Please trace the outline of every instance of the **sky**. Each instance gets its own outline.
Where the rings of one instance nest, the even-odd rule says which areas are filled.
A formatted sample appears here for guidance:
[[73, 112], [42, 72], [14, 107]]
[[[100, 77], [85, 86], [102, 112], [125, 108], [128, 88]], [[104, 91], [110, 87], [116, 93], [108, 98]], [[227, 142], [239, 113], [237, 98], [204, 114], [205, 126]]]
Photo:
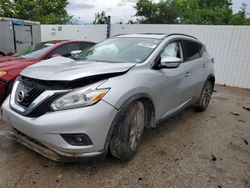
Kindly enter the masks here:
[[[106, 14], [111, 16], [111, 21], [112, 23], [116, 23], [121, 21], [125, 23], [129, 20], [134, 16], [136, 12], [133, 6], [136, 4], [137, 0], [69, 0], [69, 4], [67, 7], [68, 14], [74, 16], [74, 19], [79, 20], [80, 25], [81, 24], [85, 24], [92, 23], [95, 17], [95, 13], [100, 12], [105, 10]], [[250, 0], [232, 0], [233, 2], [233, 8], [234, 12], [236, 12], [241, 9], [240, 8], [242, 3], [245, 2], [249, 5], [247, 9], [250, 14]], [[160, 0], [152, 0], [156, 2]]]

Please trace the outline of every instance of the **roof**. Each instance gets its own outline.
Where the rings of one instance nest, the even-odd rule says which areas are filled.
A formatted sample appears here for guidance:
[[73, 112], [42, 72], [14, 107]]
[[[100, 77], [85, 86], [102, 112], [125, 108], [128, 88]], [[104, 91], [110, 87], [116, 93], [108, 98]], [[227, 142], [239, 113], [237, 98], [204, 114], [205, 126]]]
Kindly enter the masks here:
[[77, 44], [77, 42], [84, 43], [90, 43], [95, 44], [95, 42], [86, 41], [76, 40], [53, 40], [49, 41], [45, 41], [41, 43], [47, 43], [56, 44], [54, 45], [59, 44], [72, 43], [76, 42]]
[[40, 25], [40, 22], [27, 20], [18, 19], [14, 18], [0, 17], [0, 21], [4, 21], [11, 22], [13, 25], [13, 23], [17, 25], [21, 25], [25, 24], [32, 25]]
[[68, 41], [66, 40], [53, 40], [49, 41], [45, 41], [41, 43], [47, 43], [56, 44]]

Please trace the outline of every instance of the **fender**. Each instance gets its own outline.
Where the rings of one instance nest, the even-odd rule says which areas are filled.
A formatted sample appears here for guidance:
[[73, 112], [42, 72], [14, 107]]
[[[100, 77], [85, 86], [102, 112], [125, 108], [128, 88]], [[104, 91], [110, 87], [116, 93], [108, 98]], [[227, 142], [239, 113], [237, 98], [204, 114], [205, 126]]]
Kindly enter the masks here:
[[104, 147], [104, 151], [107, 153], [109, 148], [109, 144], [114, 130], [120, 118], [121, 117], [128, 106], [130, 104], [134, 101], [139, 100], [144, 100], [145, 108], [150, 108], [151, 114], [150, 116], [146, 115], [147, 118], [145, 127], [154, 127], [156, 126], [155, 117], [155, 109], [154, 105], [150, 96], [144, 93], [139, 93], [130, 97], [125, 101], [123, 105], [121, 105], [109, 129], [107, 137], [105, 143]]

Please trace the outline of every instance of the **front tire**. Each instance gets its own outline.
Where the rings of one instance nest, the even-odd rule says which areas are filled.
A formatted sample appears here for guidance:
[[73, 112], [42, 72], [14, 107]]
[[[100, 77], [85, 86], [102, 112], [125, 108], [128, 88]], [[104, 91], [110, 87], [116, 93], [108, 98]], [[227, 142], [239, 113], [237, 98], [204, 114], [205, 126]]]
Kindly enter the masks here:
[[207, 80], [204, 86], [198, 102], [194, 105], [194, 109], [199, 112], [204, 112], [207, 108], [209, 104], [213, 91], [213, 84], [212, 82], [208, 80], [208, 82]]
[[110, 143], [110, 151], [113, 156], [122, 160], [125, 161], [132, 159], [136, 152], [142, 136], [145, 125], [146, 119], [146, 113], [144, 104], [140, 101], [134, 101], [125, 108], [121, 114], [121, 115], [115, 128]]

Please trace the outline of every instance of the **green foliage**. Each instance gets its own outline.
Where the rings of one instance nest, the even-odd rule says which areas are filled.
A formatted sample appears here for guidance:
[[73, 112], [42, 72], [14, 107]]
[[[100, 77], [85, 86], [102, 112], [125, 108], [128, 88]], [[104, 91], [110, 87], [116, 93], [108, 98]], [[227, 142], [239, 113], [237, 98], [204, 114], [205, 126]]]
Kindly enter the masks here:
[[233, 15], [231, 21], [230, 19], [230, 24], [233, 25], [250, 25], [250, 18], [247, 18], [247, 14], [246, 9], [247, 9], [247, 5], [246, 3], [242, 3], [242, 5], [241, 9], [237, 14]]
[[151, 24], [171, 24], [178, 23], [178, 19], [179, 11], [178, 7], [175, 1], [173, 0], [162, 0], [158, 3], [154, 3], [150, 0], [139, 0], [136, 4], [135, 9], [137, 10], [136, 15], [136, 16], [140, 17], [137, 21], [138, 23]]
[[136, 11], [136, 16], [140, 17], [137, 21], [138, 23], [155, 24], [173, 24], [177, 23], [186, 24], [193, 24], [216, 25], [227, 25], [231, 24], [236, 25], [250, 25], [250, 20], [247, 16], [246, 9], [246, 4], [242, 4], [242, 9], [237, 13], [233, 15], [232, 6], [232, 0], [162, 0], [158, 3], [155, 3], [151, 0], [138, 0], [138, 1], [135, 7]]
[[232, 5], [231, 0], [180, 0], [176, 0], [181, 10], [182, 14], [180, 15], [181, 21], [181, 23], [186, 24], [199, 24], [216, 25], [229, 24], [233, 13], [231, 6]]
[[19, 18], [21, 19], [37, 21], [41, 22], [43, 24], [62, 24], [67, 22], [72, 18], [67, 14], [66, 7], [69, 1], [65, 0], [13, 0], [15, 1], [7, 0], [0, 0], [0, 16], [7, 17]]
[[94, 19], [93, 24], [107, 24], [108, 22], [108, 17], [104, 11], [100, 12], [99, 14], [99, 12], [95, 14], [95, 21]]

